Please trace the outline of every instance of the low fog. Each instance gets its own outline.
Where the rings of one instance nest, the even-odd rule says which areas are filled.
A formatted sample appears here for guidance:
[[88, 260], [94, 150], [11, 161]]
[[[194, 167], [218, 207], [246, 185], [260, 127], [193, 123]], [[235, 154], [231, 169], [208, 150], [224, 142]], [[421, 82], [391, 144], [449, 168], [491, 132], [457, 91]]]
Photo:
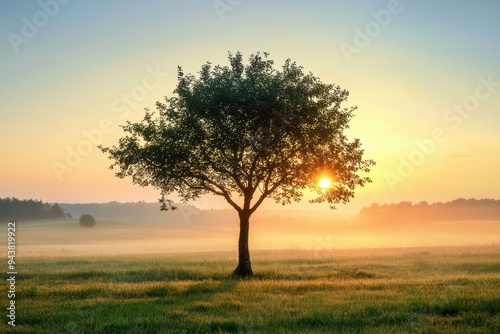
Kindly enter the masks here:
[[[459, 200], [445, 203], [421, 203], [415, 204], [404, 202], [397, 204], [374, 205], [362, 209], [358, 215], [348, 218], [339, 218], [334, 211], [328, 213], [302, 210], [291, 210], [257, 211], [251, 218], [249, 247], [254, 250], [293, 249], [310, 249], [318, 252], [331, 249], [462, 245], [497, 244], [500, 240], [500, 201], [488, 200]], [[19, 253], [23, 255], [64, 255], [220, 251], [236, 251], [239, 225], [237, 213], [233, 210], [200, 210], [192, 206], [179, 205], [178, 210], [165, 212], [159, 211], [159, 203], [134, 203], [80, 204], [61, 204], [62, 208], [72, 215], [72, 219], [55, 219], [18, 222], [17, 234]], [[92, 214], [98, 223], [94, 228], [79, 227], [78, 220], [81, 214]]]

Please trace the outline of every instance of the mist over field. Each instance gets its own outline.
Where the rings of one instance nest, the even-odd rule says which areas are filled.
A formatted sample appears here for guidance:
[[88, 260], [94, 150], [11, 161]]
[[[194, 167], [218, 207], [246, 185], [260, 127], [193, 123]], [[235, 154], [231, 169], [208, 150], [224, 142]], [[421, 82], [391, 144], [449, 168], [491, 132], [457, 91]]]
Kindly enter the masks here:
[[[457, 200], [452, 202], [432, 204], [424, 203], [414, 204], [403, 202], [398, 204], [382, 205], [374, 204], [361, 210], [358, 215], [350, 217], [339, 216], [335, 211], [328, 212], [300, 210], [263, 210], [252, 216], [250, 228], [250, 246], [254, 249], [268, 250], [281, 249], [306, 249], [318, 251], [332, 249], [387, 247], [403, 247], [494, 244], [500, 243], [500, 201], [488, 200]], [[57, 255], [143, 253], [217, 251], [232, 251], [236, 249], [239, 225], [236, 212], [232, 210], [202, 210], [193, 206], [180, 204], [176, 211], [160, 211], [158, 203], [112, 203], [61, 204], [62, 208], [72, 215], [73, 219], [55, 219], [32, 221], [22, 221], [18, 222], [20, 253], [26, 255]], [[92, 228], [83, 228], [77, 223], [81, 214], [92, 214], [98, 223]]]

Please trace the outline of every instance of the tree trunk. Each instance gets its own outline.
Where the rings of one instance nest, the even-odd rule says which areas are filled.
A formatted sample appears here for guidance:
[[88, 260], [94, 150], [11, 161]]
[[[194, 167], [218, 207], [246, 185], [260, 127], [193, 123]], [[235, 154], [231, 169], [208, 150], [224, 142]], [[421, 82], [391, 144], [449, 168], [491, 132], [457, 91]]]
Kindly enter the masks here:
[[240, 231], [238, 243], [239, 260], [238, 265], [234, 272], [234, 274], [242, 278], [250, 276], [254, 273], [252, 271], [251, 264], [248, 244], [249, 228], [249, 222], [250, 214], [247, 212], [242, 212], [239, 214], [240, 222]]

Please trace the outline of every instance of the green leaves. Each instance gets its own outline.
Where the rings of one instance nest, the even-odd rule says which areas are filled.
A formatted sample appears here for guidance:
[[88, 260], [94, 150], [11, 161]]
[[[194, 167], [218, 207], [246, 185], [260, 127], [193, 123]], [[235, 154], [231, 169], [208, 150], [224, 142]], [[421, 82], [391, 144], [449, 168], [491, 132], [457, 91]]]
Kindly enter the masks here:
[[[126, 134], [115, 148], [101, 148], [115, 163], [111, 166], [120, 168], [117, 177], [132, 176], [134, 183], [144, 186], [151, 185], [161, 190], [163, 202], [169, 204], [168, 195], [174, 193], [187, 202], [208, 192], [224, 197], [236, 210], [254, 212], [266, 197], [283, 204], [299, 201], [305, 188], [315, 190], [319, 196], [313, 202], [329, 202], [333, 208], [335, 203], [346, 202], [354, 195], [354, 188], [370, 182], [369, 178], [357, 176], [357, 171], [368, 172], [374, 161], [362, 159], [363, 152], [359, 140], [349, 142], [343, 133], [347, 128], [355, 108], [342, 108], [341, 104], [347, 100], [348, 92], [335, 85], [323, 83], [311, 74], [304, 74], [302, 67], [288, 59], [280, 71], [276, 70], [267, 53], [251, 55], [246, 66], [242, 56], [240, 52], [228, 55], [230, 66], [213, 66], [209, 62], [203, 65], [197, 78], [178, 69], [178, 83], [174, 96], [156, 104], [158, 114], [147, 111], [141, 123], [128, 123], [123, 128]], [[336, 175], [335, 187], [326, 192], [317, 187], [318, 173], [326, 168]]]

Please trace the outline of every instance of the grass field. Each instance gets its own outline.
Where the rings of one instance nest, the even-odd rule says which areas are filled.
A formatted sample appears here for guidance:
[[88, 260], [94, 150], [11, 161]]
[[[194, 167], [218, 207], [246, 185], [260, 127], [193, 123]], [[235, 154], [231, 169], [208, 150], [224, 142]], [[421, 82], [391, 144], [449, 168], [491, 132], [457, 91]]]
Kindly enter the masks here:
[[[136, 255], [41, 257], [23, 257], [18, 259], [16, 289], [16, 326], [13, 330], [4, 320], [0, 326], [0, 332], [33, 333], [500, 333], [500, 245], [459, 247], [314, 251], [256, 251], [252, 253], [255, 276], [247, 280], [234, 279], [230, 274], [235, 265], [236, 254], [226, 252]], [[2, 291], [7, 291], [6, 281], [2, 279]], [[3, 296], [3, 308], [5, 313], [6, 300]]]

